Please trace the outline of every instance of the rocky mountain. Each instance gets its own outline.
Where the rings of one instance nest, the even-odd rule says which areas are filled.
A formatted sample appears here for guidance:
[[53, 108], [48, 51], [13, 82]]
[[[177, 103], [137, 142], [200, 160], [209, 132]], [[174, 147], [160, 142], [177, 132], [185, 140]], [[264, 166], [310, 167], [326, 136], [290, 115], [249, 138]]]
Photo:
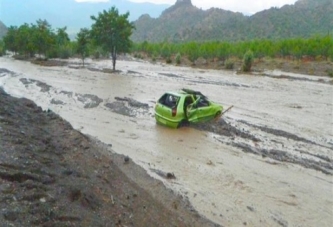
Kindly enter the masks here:
[[333, 33], [333, 4], [332, 0], [299, 0], [293, 5], [286, 5], [280, 8], [274, 7], [257, 13], [251, 16], [246, 16], [240, 13], [236, 13], [222, 9], [212, 8], [208, 10], [203, 10], [193, 6], [191, 0], [177, 0], [176, 4], [163, 11], [160, 17], [156, 18], [152, 18], [148, 15], [142, 15], [135, 23], [136, 29], [131, 37], [134, 42], [141, 42], [146, 40], [150, 42], [161, 42], [166, 40], [174, 42], [191, 41], [210, 41], [215, 40], [236, 41], [265, 38], [273, 39], [303, 37], [309, 37], [318, 34], [322, 35], [324, 34]]
[[2, 37], [6, 34], [7, 30], [7, 27], [3, 24], [4, 23], [0, 21], [0, 39], [2, 39]]

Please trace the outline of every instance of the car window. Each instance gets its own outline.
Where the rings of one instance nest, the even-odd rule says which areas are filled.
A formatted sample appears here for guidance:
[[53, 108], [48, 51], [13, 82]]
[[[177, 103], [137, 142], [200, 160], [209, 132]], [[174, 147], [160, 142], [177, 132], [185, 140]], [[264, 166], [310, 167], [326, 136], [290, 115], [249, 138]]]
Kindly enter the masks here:
[[209, 106], [209, 101], [206, 99], [201, 97], [198, 102], [197, 105], [198, 108], [202, 107], [206, 107]]
[[160, 98], [158, 102], [161, 104], [162, 104], [171, 108], [172, 108], [178, 105], [178, 100], [179, 102], [180, 97], [170, 94], [166, 94], [164, 95]]

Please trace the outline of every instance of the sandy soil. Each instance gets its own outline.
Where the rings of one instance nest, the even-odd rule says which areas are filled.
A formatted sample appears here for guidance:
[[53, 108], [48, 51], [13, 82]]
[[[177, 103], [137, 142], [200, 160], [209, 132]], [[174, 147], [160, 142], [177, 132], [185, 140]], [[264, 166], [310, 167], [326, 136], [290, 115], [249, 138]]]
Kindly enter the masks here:
[[[197, 69], [134, 61], [117, 61], [117, 67], [120, 71], [116, 73], [110, 73], [111, 61], [88, 61], [87, 68], [81, 68], [79, 60], [71, 59], [62, 67], [43, 67], [5, 57], [0, 59], [0, 85], [11, 95], [31, 99], [45, 110], [50, 109], [68, 121], [74, 128], [107, 144], [111, 144], [114, 152], [128, 156], [136, 163], [145, 169], [149, 175], [161, 181], [166, 186], [189, 201], [200, 214], [216, 223], [225, 226], [245, 225], [256, 226], [331, 226], [333, 219], [332, 209], [333, 205], [333, 131], [333, 92], [331, 79], [327, 77], [312, 76], [269, 70], [256, 75], [240, 75], [232, 71]], [[177, 90], [185, 87], [200, 90], [213, 100], [227, 107], [234, 106], [221, 120], [213, 123], [175, 130], [156, 125], [153, 117], [155, 100], [167, 90]], [[174, 179], [166, 179], [166, 173], [173, 173]]]

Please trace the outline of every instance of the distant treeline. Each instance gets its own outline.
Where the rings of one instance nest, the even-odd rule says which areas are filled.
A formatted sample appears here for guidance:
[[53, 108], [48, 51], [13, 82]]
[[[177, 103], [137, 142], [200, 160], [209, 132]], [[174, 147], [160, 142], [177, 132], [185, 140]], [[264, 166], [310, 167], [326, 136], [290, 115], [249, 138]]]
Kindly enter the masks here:
[[[207, 59], [219, 59], [223, 61], [234, 57], [242, 59], [245, 53], [250, 50], [253, 54], [253, 58], [262, 58], [266, 57], [277, 58], [285, 58], [300, 59], [304, 57], [315, 60], [333, 60], [333, 38], [330, 34], [326, 36], [316, 36], [306, 39], [302, 38], [281, 40], [257, 40], [238, 42], [199, 42], [177, 43], [164, 42], [160, 43], [150, 43], [146, 42], [140, 43], [132, 43], [131, 47], [129, 51], [137, 55], [144, 54], [152, 58], [162, 58], [167, 59], [185, 57], [193, 62], [200, 57]], [[44, 20], [39, 20], [34, 24], [25, 24], [18, 27], [9, 27], [7, 34], [0, 43], [0, 56], [6, 49], [17, 54], [33, 57], [37, 54], [50, 58], [68, 58], [77, 54], [78, 41], [70, 41], [66, 32], [66, 27], [53, 30], [50, 24]], [[90, 56], [96, 58], [103, 56], [107, 57], [109, 53], [99, 46], [91, 42], [88, 46]]]
[[333, 40], [332, 36], [314, 36], [316, 37], [305, 39], [301, 38], [281, 40], [258, 40], [239, 42], [207, 42], [171, 43], [167, 42], [159, 43], [151, 43], [145, 42], [141, 43], [137, 43], [133, 45], [132, 51], [138, 53], [144, 53], [151, 57], [162, 57], [167, 59], [179, 55], [188, 57], [189, 60], [194, 61], [200, 57], [207, 59], [211, 59], [216, 58], [221, 60], [225, 60], [232, 57], [243, 58], [244, 54], [249, 50], [251, 50], [255, 58], [272, 57], [300, 59], [306, 57], [314, 60], [317, 59], [327, 60], [329, 59], [333, 60]]
[[66, 27], [62, 28], [59, 28], [54, 31], [49, 23], [45, 20], [39, 20], [34, 24], [24, 24], [18, 27], [14, 26], [9, 27], [7, 33], [3, 38], [3, 39], [0, 43], [0, 55], [5, 52], [5, 50], [11, 51], [17, 54], [22, 55], [29, 57], [33, 57], [37, 54], [53, 58], [59, 57], [66, 58], [71, 56], [71, 50], [73, 47], [66, 31]]

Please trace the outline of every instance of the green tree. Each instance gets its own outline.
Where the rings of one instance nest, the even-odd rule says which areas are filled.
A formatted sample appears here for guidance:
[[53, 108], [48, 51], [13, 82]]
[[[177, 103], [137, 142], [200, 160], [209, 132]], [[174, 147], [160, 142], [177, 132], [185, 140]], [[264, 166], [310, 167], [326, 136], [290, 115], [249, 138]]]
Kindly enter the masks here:
[[77, 38], [77, 48], [76, 52], [80, 55], [83, 62], [83, 67], [84, 65], [84, 60], [89, 54], [89, 47], [90, 31], [86, 28], [84, 28], [80, 30], [80, 31], [77, 35], [76, 40]]
[[100, 44], [111, 53], [112, 58], [113, 70], [115, 70], [116, 63], [117, 53], [124, 53], [129, 51], [131, 46], [131, 42], [130, 37], [132, 34], [132, 29], [134, 29], [133, 23], [130, 23], [128, 19], [129, 15], [129, 12], [121, 15], [115, 7], [113, 7], [107, 11], [105, 10], [101, 13], [98, 14], [98, 17], [92, 16], [91, 15], [91, 19], [95, 22], [92, 26], [91, 33], [92, 37], [95, 41], [95, 42]]
[[198, 59], [199, 55], [199, 45], [197, 43], [193, 42], [186, 44], [185, 51], [187, 55], [189, 60], [193, 63]]
[[58, 28], [57, 31], [55, 39], [56, 37], [56, 45], [59, 46], [67, 45], [70, 41], [69, 37], [66, 31], [67, 29], [67, 27], [62, 27], [64, 28]]
[[329, 57], [333, 55], [330, 54], [333, 52], [333, 39], [332, 37], [327, 35], [327, 36], [321, 38], [317, 38], [320, 40], [319, 45], [319, 51], [320, 51], [322, 56], [323, 56], [327, 61]]
[[8, 29], [7, 33], [3, 38], [5, 49], [11, 51], [15, 53], [18, 52], [17, 38], [18, 28], [15, 26], [10, 26]]
[[35, 45], [32, 42], [31, 36], [32, 37], [34, 33], [32, 26], [27, 25], [29, 24], [24, 24], [19, 27], [16, 38], [16, 42], [19, 49], [17, 50], [22, 54], [23, 54], [27, 56], [33, 57], [35, 53], [36, 49]]
[[45, 20], [43, 20], [39, 19], [38, 21], [37, 19], [36, 25], [33, 25], [32, 28], [34, 32], [33, 33], [32, 41], [36, 48], [38, 54], [46, 56], [47, 52], [51, 50], [52, 49], [55, 42], [55, 36], [53, 32], [52, 31], [51, 25]]
[[224, 62], [229, 56], [231, 52], [231, 44], [227, 43], [228, 42], [225, 42], [217, 44], [216, 50], [217, 52], [217, 57]]
[[171, 44], [167, 43], [164, 43], [161, 48], [160, 51], [161, 58], [162, 57], [166, 59], [169, 59], [171, 56]]
[[0, 40], [0, 56], [3, 56], [5, 53], [5, 46], [3, 40]]
[[250, 50], [248, 50], [244, 55], [242, 67], [242, 69], [244, 72], [248, 72], [251, 71], [252, 63], [253, 65], [254, 56], [252, 51]]

